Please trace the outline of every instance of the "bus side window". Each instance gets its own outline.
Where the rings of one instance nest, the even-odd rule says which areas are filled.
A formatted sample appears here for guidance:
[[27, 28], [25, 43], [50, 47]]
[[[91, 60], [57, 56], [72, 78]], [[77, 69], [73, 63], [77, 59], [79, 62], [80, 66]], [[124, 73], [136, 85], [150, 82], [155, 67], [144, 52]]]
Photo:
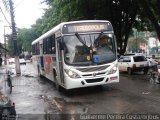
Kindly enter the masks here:
[[49, 41], [47, 37], [45, 41], [46, 43], [46, 54], [50, 53], [49, 52], [48, 45], [48, 41]]
[[38, 55], [39, 45], [38, 47], [39, 43], [36, 43], [34, 46], [34, 55]]
[[35, 52], [35, 45], [33, 43], [32, 48], [32, 53], [34, 56]]
[[52, 51], [52, 54], [55, 54], [56, 53], [55, 40], [55, 35], [54, 35], [52, 36], [51, 37], [51, 41], [52, 49], [51, 47]]
[[40, 45], [38, 41], [38, 44], [37, 55], [41, 54], [40, 53]]
[[48, 50], [49, 54], [52, 54], [52, 37], [47, 38], [49, 39], [48, 44], [49, 42], [48, 46]]
[[46, 40], [44, 38], [43, 43], [43, 54], [46, 54]]
[[36, 55], [40, 54], [39, 45], [39, 41], [37, 44], [36, 42], [36, 46], [35, 53]]

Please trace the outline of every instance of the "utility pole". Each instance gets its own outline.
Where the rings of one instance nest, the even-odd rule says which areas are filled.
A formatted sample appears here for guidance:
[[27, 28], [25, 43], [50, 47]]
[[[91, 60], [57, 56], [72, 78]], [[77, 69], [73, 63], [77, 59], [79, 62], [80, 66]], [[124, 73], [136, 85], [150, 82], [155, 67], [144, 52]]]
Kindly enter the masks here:
[[16, 70], [16, 74], [21, 74], [20, 65], [19, 61], [19, 57], [17, 43], [17, 37], [16, 26], [14, 18], [15, 16], [14, 15], [13, 4], [12, 0], [9, 0], [10, 12], [11, 19], [12, 29], [12, 40], [14, 49], [15, 63]]
[[[5, 25], [4, 28], [4, 40], [5, 50], [6, 48], [6, 40], [5, 29]], [[4, 64], [7, 65], [6, 56], [6, 49], [5, 51], [5, 57]]]

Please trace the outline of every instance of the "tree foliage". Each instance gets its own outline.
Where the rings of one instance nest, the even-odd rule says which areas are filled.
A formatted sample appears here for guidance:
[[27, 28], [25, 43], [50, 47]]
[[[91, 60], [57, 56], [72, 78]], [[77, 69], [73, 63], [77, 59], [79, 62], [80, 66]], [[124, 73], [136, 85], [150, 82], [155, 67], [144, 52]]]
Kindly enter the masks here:
[[138, 0], [139, 5], [140, 5], [145, 16], [150, 20], [154, 27], [156, 32], [159, 39], [160, 41], [160, 16], [159, 12], [160, 14], [160, 9], [158, 5], [160, 5], [160, 0], [153, 0], [147, 1], [149, 0], [145, 0], [141, 1], [143, 0]]
[[153, 26], [159, 35], [159, 33], [160, 33], [158, 21], [160, 17], [160, 8], [157, 6], [160, 4], [159, 0], [149, 0], [151, 1], [145, 0], [92, 0], [45, 0], [44, 2], [48, 5], [48, 9], [45, 9], [45, 14], [35, 22], [37, 23], [33, 25], [30, 29], [19, 29], [18, 32], [18, 44], [20, 51], [24, 50], [31, 51], [31, 42], [58, 24], [62, 22], [78, 20], [91, 20], [96, 19], [103, 20], [107, 20], [111, 21], [112, 24], [114, 29], [117, 40], [118, 50], [121, 55], [125, 52], [127, 45], [129, 36], [132, 32], [132, 27], [133, 27], [137, 28], [140, 32], [140, 30], [146, 30], [146, 28], [149, 30], [153, 30]]

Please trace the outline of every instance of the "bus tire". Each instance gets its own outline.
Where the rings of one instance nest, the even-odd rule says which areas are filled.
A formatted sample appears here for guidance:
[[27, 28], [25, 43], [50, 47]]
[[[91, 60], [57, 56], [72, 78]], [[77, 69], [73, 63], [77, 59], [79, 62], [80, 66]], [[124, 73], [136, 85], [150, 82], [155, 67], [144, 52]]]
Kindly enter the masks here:
[[55, 70], [53, 70], [53, 76], [55, 84], [56, 89], [59, 91], [61, 91], [61, 89], [62, 89], [57, 80], [57, 75]]

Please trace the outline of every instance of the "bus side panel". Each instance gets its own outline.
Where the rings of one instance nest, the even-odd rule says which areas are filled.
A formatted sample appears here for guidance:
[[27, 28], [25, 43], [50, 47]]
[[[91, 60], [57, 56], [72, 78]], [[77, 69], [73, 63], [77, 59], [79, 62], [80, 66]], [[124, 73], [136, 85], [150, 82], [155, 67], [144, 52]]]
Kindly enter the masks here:
[[38, 60], [38, 56], [32, 56], [32, 62], [35, 68], [36, 66], [37, 68]]
[[[38, 68], [37, 69], [38, 65], [38, 60], [39, 62], [38, 58], [38, 55], [34, 55], [33, 57], [32, 55], [32, 62], [34, 66], [35, 69], [37, 70]], [[38, 72], [39, 71], [37, 71], [37, 72]]]
[[52, 60], [52, 56], [51, 55], [47, 55], [45, 56], [44, 57], [44, 65], [45, 77], [48, 78], [48, 79], [53, 81], [53, 71]]

